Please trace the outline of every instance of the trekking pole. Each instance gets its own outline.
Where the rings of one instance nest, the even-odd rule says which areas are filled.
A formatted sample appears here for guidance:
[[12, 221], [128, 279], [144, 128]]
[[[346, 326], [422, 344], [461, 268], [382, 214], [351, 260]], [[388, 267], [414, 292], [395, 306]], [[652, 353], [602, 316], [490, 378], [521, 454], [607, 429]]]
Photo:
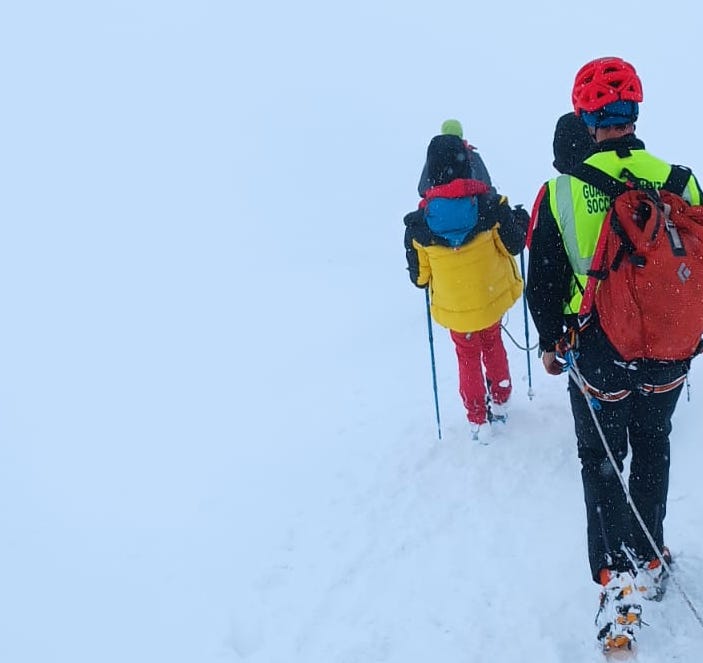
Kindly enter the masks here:
[[438, 394], [435, 361], [431, 315], [430, 308], [429, 285], [425, 290], [426, 311], [427, 315], [428, 331], [431, 361], [432, 377], [437, 426], [438, 436], [438, 440], [442, 439], [438, 398]]
[[528, 310], [526, 297], [524, 288], [526, 283], [525, 270], [524, 249], [520, 253], [520, 264], [523, 283], [523, 291], [522, 295], [523, 303], [524, 323], [525, 329], [527, 369], [528, 379], [528, 390], [527, 395], [530, 400], [533, 398], [534, 394], [532, 387], [531, 362], [530, 353], [529, 328]]

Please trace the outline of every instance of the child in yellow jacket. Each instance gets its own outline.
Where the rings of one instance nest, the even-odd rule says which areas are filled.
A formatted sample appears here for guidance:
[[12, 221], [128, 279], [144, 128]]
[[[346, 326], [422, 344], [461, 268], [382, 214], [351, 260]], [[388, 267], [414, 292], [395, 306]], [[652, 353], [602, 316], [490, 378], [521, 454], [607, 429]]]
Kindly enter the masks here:
[[511, 209], [506, 198], [492, 192], [484, 182], [472, 179], [463, 141], [456, 135], [440, 135], [433, 138], [427, 149], [427, 169], [430, 185], [417, 210], [405, 216], [405, 246], [410, 278], [417, 287], [430, 289], [431, 313], [435, 322], [448, 329], [455, 345], [459, 366], [459, 388], [474, 439], [480, 439], [485, 434], [486, 424], [495, 419], [505, 420], [505, 405], [511, 395], [512, 387], [507, 357], [501, 334], [501, 318], [521, 295], [523, 285], [513, 256], [524, 248], [528, 214], [521, 208]]

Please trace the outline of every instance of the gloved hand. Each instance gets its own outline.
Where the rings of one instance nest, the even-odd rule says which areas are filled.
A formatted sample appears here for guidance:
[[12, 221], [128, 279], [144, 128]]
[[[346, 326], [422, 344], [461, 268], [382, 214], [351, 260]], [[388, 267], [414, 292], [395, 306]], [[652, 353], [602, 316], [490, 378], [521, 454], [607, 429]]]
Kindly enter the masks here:
[[565, 362], [557, 360], [557, 353], [554, 351], [545, 352], [542, 353], [542, 363], [547, 373], [551, 375], [561, 375], [565, 369]]
[[522, 228], [526, 230], [528, 226], [530, 219], [530, 215], [524, 208], [520, 203], [513, 208], [513, 217], [516, 223], [518, 223]]
[[495, 216], [498, 212], [499, 207], [503, 201], [501, 196], [497, 194], [489, 192], [481, 197], [483, 204], [484, 214], [489, 217]]
[[543, 365], [548, 374], [553, 375], [559, 375], [569, 369], [571, 353], [579, 354], [575, 351], [578, 347], [578, 333], [571, 327], [555, 344], [554, 350], [550, 351], [543, 351], [541, 357]]

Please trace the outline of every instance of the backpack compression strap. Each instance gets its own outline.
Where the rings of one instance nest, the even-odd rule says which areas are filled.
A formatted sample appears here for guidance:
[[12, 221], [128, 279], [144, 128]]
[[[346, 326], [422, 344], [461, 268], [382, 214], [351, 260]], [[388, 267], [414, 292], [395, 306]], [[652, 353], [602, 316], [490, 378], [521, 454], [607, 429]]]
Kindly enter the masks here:
[[[571, 174], [602, 191], [612, 199], [625, 192], [630, 188], [624, 183], [612, 177], [606, 173], [586, 163], [579, 163]], [[677, 195], [682, 195], [691, 176], [691, 169], [677, 165], [672, 165], [671, 170], [662, 188]]]
[[627, 185], [595, 167], [585, 163], [580, 163], [574, 169], [571, 174], [576, 177], [600, 190], [612, 199], [625, 192], [630, 188]]
[[[620, 195], [633, 190], [636, 186], [633, 174], [629, 170], [623, 169], [623, 176], [627, 176], [629, 185], [618, 180], [606, 173], [588, 164], [582, 163], [577, 165], [572, 174], [576, 177], [597, 188], [610, 197], [612, 201]], [[616, 214], [609, 214], [610, 224], [613, 230], [620, 239], [621, 244], [608, 269], [617, 270], [625, 256], [629, 254], [631, 261], [635, 255], [635, 247], [632, 241], [623, 228]], [[608, 270], [593, 268], [587, 273], [599, 280], [605, 279]], [[597, 248], [593, 260], [597, 265], [603, 249], [599, 252]]]
[[670, 173], [663, 185], [662, 188], [681, 197], [691, 176], [692, 172], [690, 169], [679, 165], [672, 165]]

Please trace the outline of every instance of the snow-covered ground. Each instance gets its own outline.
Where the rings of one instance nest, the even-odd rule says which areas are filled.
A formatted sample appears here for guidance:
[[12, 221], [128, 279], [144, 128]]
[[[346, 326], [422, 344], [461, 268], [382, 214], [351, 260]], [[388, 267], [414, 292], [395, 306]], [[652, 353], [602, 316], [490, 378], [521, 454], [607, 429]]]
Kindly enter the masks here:
[[[510, 421], [486, 447], [471, 442], [457, 391], [454, 351], [445, 331], [434, 328], [443, 439], [437, 440], [424, 300], [405, 274], [402, 216], [416, 204], [415, 188], [427, 143], [446, 117], [459, 117], [501, 191], [529, 207], [541, 183], [552, 175], [551, 139], [555, 119], [569, 108], [570, 87], [576, 69], [591, 57], [615, 53], [633, 61], [644, 80], [645, 98], [638, 132], [653, 152], [703, 173], [703, 140], [695, 125], [698, 4], [675, 0], [666, 7], [677, 48], [666, 49], [649, 10], [600, 2], [582, 8], [554, 2], [445, 3], [440, 10], [419, 2], [283, 3], [236, 4], [222, 0], [117, 0], [52, 3], [36, 0], [3, 11], [0, 46], [5, 66], [2, 177], [0, 447], [0, 661], [11, 663], [417, 663], [430, 660], [445, 663], [585, 663], [601, 659], [593, 641], [598, 589], [589, 578], [585, 544], [585, 516], [565, 377], [548, 377], [532, 352], [533, 399], [528, 398], [526, 354], [506, 338], [515, 385]], [[696, 363], [674, 419], [667, 542], [676, 558], [677, 574], [696, 610], [703, 611], [703, 493], [699, 414], [703, 405], [703, 368]], [[674, 586], [661, 604], [646, 604], [639, 661], [697, 663], [703, 655], [703, 630]], [[504, 321], [517, 342], [526, 342], [521, 302]]]

